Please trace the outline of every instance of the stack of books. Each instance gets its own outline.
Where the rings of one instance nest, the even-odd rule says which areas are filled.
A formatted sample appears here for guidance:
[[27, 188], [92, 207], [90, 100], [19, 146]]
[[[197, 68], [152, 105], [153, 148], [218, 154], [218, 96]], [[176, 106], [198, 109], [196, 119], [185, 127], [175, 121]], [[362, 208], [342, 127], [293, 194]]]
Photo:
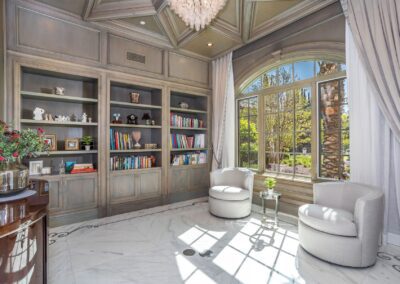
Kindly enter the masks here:
[[205, 146], [205, 134], [196, 134], [193, 136], [189, 136], [181, 134], [171, 134], [170, 139], [170, 146], [174, 149], [183, 149], [200, 148], [204, 148]]
[[123, 170], [136, 169], [151, 168], [154, 163], [155, 165], [155, 160], [154, 156], [126, 156], [128, 157], [120, 156], [115, 156], [110, 158], [110, 169], [113, 170]]
[[110, 132], [110, 149], [113, 150], [129, 150], [134, 149], [134, 144], [135, 144], [131, 135], [126, 133], [122, 133], [111, 129]]
[[86, 164], [74, 164], [73, 168], [70, 173], [73, 174], [83, 173], [87, 173], [96, 172], [96, 168], [95, 170], [93, 164], [89, 163]]
[[170, 115], [170, 125], [173, 127], [178, 127], [197, 128], [204, 128], [204, 125], [203, 120], [202, 120], [195, 118], [185, 117], [172, 113]]
[[192, 165], [203, 164], [207, 163], [207, 153], [205, 152], [198, 152], [196, 153], [185, 154], [179, 155], [173, 155], [172, 160], [171, 162], [173, 166], [182, 165]]

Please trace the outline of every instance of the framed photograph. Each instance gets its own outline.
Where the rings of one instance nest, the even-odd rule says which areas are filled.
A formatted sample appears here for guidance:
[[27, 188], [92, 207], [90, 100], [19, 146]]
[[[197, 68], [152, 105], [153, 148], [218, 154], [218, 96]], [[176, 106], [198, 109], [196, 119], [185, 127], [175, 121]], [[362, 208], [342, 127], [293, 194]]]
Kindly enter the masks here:
[[33, 176], [34, 175], [40, 175], [43, 167], [43, 160], [39, 160], [41, 161], [30, 161], [29, 164], [29, 175]]
[[45, 137], [44, 138], [45, 144], [46, 142], [49, 146], [49, 151], [56, 151], [57, 149], [57, 140], [56, 135], [52, 134], [47, 134], [43, 136]]
[[81, 149], [79, 147], [79, 139], [73, 138], [75, 139], [65, 139], [65, 150], [69, 151], [70, 150], [77, 150]]

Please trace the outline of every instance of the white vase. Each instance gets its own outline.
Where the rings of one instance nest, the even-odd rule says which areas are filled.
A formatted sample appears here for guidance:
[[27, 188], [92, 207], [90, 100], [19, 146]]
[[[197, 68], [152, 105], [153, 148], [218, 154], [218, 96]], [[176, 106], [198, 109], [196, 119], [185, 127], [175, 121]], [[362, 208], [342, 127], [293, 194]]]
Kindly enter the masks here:
[[89, 145], [85, 145], [85, 149], [86, 151], [90, 151], [91, 150], [91, 146]]
[[274, 193], [274, 188], [268, 188], [268, 194], [270, 195]]

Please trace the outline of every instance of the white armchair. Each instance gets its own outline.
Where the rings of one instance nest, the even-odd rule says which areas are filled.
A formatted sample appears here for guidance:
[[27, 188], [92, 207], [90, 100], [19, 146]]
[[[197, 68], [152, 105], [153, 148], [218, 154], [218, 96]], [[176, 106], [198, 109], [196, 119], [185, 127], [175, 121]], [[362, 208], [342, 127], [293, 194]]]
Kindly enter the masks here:
[[210, 177], [209, 204], [209, 209], [212, 214], [219, 217], [230, 218], [243, 218], [251, 214], [251, 208], [253, 189], [254, 173], [248, 169], [238, 168], [224, 168], [226, 169], [221, 169], [211, 172]]
[[366, 267], [375, 264], [379, 244], [380, 234], [382, 230], [383, 214], [383, 194], [379, 188], [357, 183], [347, 182], [328, 182], [324, 183], [314, 184], [314, 204], [308, 204], [304, 205], [299, 208], [299, 241], [301, 246], [311, 254], [329, 262], [341, 265], [355, 267]]

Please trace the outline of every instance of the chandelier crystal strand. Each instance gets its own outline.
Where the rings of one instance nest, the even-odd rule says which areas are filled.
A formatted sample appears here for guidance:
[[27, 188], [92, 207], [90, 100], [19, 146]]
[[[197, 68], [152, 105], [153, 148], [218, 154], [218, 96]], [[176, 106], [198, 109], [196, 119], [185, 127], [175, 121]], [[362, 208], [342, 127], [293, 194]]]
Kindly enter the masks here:
[[220, 10], [225, 6], [227, 0], [169, 0], [169, 4], [172, 10], [184, 21], [187, 26], [198, 31], [205, 28], [217, 15]]

